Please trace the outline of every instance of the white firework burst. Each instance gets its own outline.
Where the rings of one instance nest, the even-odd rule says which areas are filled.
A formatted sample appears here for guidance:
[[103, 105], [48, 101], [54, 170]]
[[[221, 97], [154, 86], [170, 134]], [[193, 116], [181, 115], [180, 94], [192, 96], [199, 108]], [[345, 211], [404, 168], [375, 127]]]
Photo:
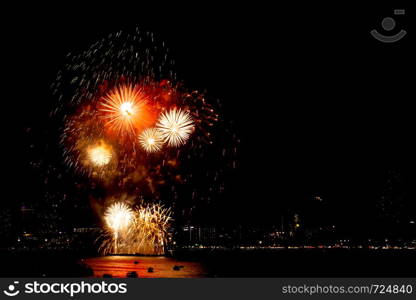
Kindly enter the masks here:
[[157, 128], [160, 132], [162, 139], [163, 137], [164, 142], [171, 146], [177, 147], [183, 144], [185, 144], [193, 130], [193, 121], [189, 113], [188, 113], [176, 108], [162, 114], [159, 119], [157, 124]]
[[140, 134], [139, 139], [140, 144], [145, 151], [150, 153], [159, 151], [161, 148], [163, 144], [163, 139], [159, 130], [155, 128], [149, 128], [145, 130]]
[[123, 203], [115, 203], [107, 209], [105, 213], [104, 218], [109, 229], [113, 231], [113, 232], [117, 232], [128, 229], [128, 227], [133, 220], [134, 214], [131, 208], [127, 205]]
[[98, 147], [91, 148], [88, 153], [89, 158], [92, 163], [97, 166], [103, 166], [107, 165], [110, 161], [112, 157], [112, 155], [110, 151], [104, 147], [100, 146], [96, 146]]

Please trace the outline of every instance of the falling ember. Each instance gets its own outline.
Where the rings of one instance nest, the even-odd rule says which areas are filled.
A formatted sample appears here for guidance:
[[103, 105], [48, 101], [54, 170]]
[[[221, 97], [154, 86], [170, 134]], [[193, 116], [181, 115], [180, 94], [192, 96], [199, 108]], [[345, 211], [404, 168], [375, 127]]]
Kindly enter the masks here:
[[158, 129], [154, 128], [151, 128], [144, 130], [139, 137], [139, 140], [140, 144], [145, 151], [150, 153], [153, 152], [159, 151], [161, 149], [163, 142], [160, 131]]
[[179, 109], [176, 108], [162, 114], [157, 124], [157, 128], [160, 130], [162, 137], [166, 143], [170, 146], [178, 147], [179, 145], [185, 144], [193, 130], [193, 120], [189, 114]]
[[121, 134], [127, 133], [134, 134], [137, 126], [140, 122], [145, 122], [145, 109], [147, 100], [145, 95], [139, 87], [130, 85], [122, 85], [115, 88], [103, 98], [99, 109], [102, 114], [102, 116], [106, 121], [106, 125], [113, 129], [116, 133]]

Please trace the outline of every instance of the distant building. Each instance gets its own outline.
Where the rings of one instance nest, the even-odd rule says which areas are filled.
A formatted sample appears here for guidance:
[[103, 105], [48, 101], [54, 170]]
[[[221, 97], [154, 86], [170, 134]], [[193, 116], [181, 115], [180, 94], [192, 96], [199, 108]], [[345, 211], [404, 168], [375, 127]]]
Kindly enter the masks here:
[[215, 244], [217, 237], [216, 232], [217, 232], [215, 228], [213, 227], [202, 227], [187, 225], [188, 226], [183, 226], [181, 230], [179, 232], [179, 238], [180, 238], [182, 242], [184, 242], [188, 244]]
[[98, 233], [102, 230], [100, 228], [96, 227], [81, 227], [77, 228], [73, 228], [73, 232], [76, 233], [91, 233], [93, 234]]

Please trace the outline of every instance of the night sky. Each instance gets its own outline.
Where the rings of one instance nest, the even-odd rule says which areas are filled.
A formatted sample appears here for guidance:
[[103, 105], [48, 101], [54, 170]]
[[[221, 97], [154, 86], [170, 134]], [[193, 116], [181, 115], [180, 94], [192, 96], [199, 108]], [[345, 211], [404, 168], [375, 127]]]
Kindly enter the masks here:
[[[397, 44], [381, 44], [370, 37], [369, 30], [379, 28], [383, 17], [393, 16], [391, 9], [336, 5], [271, 7], [242, 5], [227, 8], [222, 6], [178, 7], [161, 6], [149, 8], [138, 4], [134, 6], [109, 7], [102, 5], [95, 7], [27, 7], [24, 12], [16, 11], [13, 23], [3, 29], [3, 76], [3, 136], [5, 192], [2, 205], [11, 206], [30, 201], [41, 201], [43, 192], [38, 175], [29, 165], [41, 153], [30, 151], [30, 145], [50, 141], [48, 114], [55, 101], [49, 89], [68, 52], [82, 51], [95, 41], [117, 30], [130, 30], [138, 26], [144, 30], [152, 31], [161, 40], [166, 41], [176, 62], [177, 75], [188, 87], [204, 90], [212, 97], [220, 99], [224, 106], [223, 117], [234, 122], [234, 128], [241, 141], [239, 148], [237, 169], [229, 171], [224, 198], [205, 208], [201, 218], [214, 220], [219, 223], [248, 224], [279, 223], [281, 214], [299, 212], [312, 220], [316, 196], [322, 197], [324, 206], [316, 212], [316, 218], [323, 218], [349, 230], [358, 231], [373, 224], [377, 215], [376, 203], [388, 188], [388, 179], [400, 177], [394, 191], [403, 196], [403, 220], [415, 219], [415, 161], [414, 130], [415, 124], [411, 78], [414, 60], [410, 36]], [[407, 27], [406, 17], [397, 17], [397, 26]]]

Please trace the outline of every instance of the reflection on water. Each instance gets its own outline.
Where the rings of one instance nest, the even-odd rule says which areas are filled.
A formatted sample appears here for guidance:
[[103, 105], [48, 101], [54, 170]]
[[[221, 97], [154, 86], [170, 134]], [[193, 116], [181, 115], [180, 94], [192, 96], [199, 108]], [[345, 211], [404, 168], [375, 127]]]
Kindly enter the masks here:
[[[200, 263], [196, 262], [182, 261], [174, 258], [159, 256], [155, 257], [143, 256], [105, 256], [101, 257], [87, 258], [82, 260], [94, 271], [94, 277], [103, 277], [104, 274], [109, 274], [113, 277], [123, 278], [127, 277], [127, 273], [135, 271], [140, 278], [194, 278], [205, 277], [205, 272], [203, 267]], [[153, 272], [148, 272], [149, 268], [153, 268]]]

